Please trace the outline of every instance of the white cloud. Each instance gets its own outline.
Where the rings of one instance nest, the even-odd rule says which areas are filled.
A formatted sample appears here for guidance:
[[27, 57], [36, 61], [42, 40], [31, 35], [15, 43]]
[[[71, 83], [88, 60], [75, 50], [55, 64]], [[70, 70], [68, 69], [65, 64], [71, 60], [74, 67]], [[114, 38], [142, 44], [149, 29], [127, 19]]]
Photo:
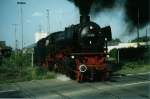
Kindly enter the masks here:
[[43, 13], [39, 12], [35, 12], [31, 15], [34, 16], [43, 16]]

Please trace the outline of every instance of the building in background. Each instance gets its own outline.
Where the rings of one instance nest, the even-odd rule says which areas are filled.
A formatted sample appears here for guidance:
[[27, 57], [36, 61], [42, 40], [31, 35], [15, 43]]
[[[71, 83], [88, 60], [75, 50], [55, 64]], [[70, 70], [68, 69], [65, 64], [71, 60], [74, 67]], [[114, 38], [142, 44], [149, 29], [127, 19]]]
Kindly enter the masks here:
[[35, 35], [35, 43], [38, 43], [36, 42], [43, 38], [45, 38], [48, 34], [45, 32], [36, 32]]

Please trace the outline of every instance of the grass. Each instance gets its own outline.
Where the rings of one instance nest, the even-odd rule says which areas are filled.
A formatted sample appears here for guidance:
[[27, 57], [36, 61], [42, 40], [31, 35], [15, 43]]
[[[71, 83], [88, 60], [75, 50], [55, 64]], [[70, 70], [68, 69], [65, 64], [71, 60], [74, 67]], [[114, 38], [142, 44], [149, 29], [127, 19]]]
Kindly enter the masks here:
[[38, 80], [36, 79], [40, 80], [41, 79], [51, 79], [55, 78], [56, 74], [53, 72], [51, 72], [42, 68], [38, 67], [35, 68], [35, 66], [31, 71], [32, 81], [34, 79]]
[[19, 55], [21, 54], [16, 55], [12, 54], [11, 57], [7, 58], [5, 58], [2, 60], [2, 64], [0, 64], [0, 83], [11, 83], [25, 81], [35, 80], [46, 79], [51, 79], [55, 78], [55, 73], [53, 72], [51, 72], [45, 69], [40, 67], [41, 66], [36, 66], [32, 67], [31, 64], [31, 56], [28, 54], [23, 54]]
[[29, 69], [27, 69], [21, 72], [22, 73], [18, 72], [14, 73], [13, 71], [9, 71], [9, 74], [8, 71], [4, 73], [0, 73], [0, 83], [9, 83], [20, 82], [24, 81], [37, 80], [47, 79], [51, 79], [55, 78], [55, 75], [57, 75], [53, 72], [51, 72], [39, 67], [33, 67], [32, 69], [32, 67]]
[[138, 62], [128, 62], [122, 65], [120, 70], [119, 70], [114, 73], [127, 74], [132, 74], [143, 73], [150, 72], [150, 65], [146, 63], [142, 63], [137, 61]]

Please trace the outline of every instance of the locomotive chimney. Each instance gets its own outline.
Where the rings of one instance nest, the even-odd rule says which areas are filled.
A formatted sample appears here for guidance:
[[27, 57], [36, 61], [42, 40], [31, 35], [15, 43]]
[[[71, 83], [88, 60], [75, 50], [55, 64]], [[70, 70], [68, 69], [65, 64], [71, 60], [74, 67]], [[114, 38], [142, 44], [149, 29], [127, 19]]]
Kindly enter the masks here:
[[90, 16], [86, 15], [81, 15], [80, 18], [80, 24], [84, 24], [85, 23], [90, 22]]

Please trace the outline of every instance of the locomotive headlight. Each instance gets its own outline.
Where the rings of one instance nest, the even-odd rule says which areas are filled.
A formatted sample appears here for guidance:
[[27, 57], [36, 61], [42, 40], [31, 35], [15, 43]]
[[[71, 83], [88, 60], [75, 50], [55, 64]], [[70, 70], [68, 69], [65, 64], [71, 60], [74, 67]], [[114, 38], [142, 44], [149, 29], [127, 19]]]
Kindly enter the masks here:
[[93, 26], [90, 26], [90, 30], [94, 29], [93, 28]]
[[92, 44], [92, 41], [89, 41], [89, 44]]
[[82, 63], [79, 67], [80, 72], [82, 72], [82, 73], [87, 71], [87, 66], [83, 64]]
[[72, 59], [76, 58], [74, 57], [76, 56], [71, 56]]

